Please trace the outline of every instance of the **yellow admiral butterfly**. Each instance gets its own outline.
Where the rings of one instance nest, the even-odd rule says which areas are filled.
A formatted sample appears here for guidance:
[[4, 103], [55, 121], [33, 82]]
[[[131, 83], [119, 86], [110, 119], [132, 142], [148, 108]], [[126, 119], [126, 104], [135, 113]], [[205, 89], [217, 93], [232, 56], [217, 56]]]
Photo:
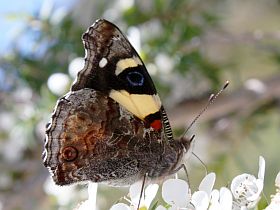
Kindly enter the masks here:
[[84, 68], [79, 72], [76, 80], [67, 94], [58, 100], [50, 121], [46, 129], [46, 137], [43, 158], [44, 164], [49, 170], [55, 183], [59, 185], [64, 185], [84, 181], [100, 182], [118, 186], [129, 185], [146, 177], [151, 180], [161, 178], [176, 173], [182, 166], [183, 158], [190, 146], [190, 140], [184, 137], [175, 140], [166, 114], [151, 78], [138, 54], [116, 25], [102, 19], [96, 21], [82, 36], [83, 41], [86, 52]]

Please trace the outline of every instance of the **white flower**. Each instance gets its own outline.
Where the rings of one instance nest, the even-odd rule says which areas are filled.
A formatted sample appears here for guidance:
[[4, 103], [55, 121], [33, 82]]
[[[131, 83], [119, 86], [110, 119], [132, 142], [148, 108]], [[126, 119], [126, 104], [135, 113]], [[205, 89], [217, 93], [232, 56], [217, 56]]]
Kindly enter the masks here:
[[49, 89], [53, 94], [60, 95], [64, 94], [67, 90], [69, 86], [70, 83], [70, 79], [68, 75], [63, 73], [54, 73], [48, 78], [47, 85]]
[[88, 187], [88, 200], [84, 201], [77, 209], [78, 210], [95, 210], [96, 208], [96, 203], [97, 189], [98, 185], [97, 183], [93, 183], [89, 182]]
[[275, 185], [280, 191], [280, 172], [278, 172], [278, 173], [275, 180]]
[[190, 200], [189, 187], [187, 182], [183, 180], [179, 179], [169, 179], [165, 181], [162, 186], [162, 197], [166, 203], [167, 203], [171, 206], [171, 210], [173, 208], [181, 208], [186, 207], [189, 203]]
[[[130, 186], [129, 190], [130, 202], [130, 206], [126, 204], [122, 203], [118, 203], [114, 205], [109, 209], [112, 210], [120, 210], [137, 209], [140, 197], [141, 188], [142, 186], [142, 182], [138, 182]], [[144, 191], [144, 193], [142, 196], [140, 203], [140, 208], [145, 209], [149, 209], [149, 207], [157, 193], [159, 186], [156, 184], [150, 184], [152, 185], [148, 185]]]
[[[159, 186], [158, 184], [151, 184], [147, 186], [144, 192], [144, 196], [143, 194], [141, 200], [140, 204], [140, 207], [145, 207], [148, 209], [153, 200], [157, 193]], [[141, 189], [142, 185], [142, 182], [137, 182], [130, 187], [129, 192], [131, 200], [132, 205], [136, 207], [137, 208], [139, 202]]]
[[272, 196], [271, 203], [270, 202], [269, 206], [267, 206], [265, 210], [279, 210], [280, 208], [280, 172], [279, 172], [276, 177], [275, 181], [275, 185], [277, 189], [276, 190], [276, 194]]
[[215, 181], [216, 177], [215, 173], [209, 173], [204, 177], [199, 186], [199, 191], [196, 192], [192, 195], [191, 200], [192, 205], [194, 206], [196, 210], [205, 210], [207, 209], [209, 205], [211, 192], [213, 188]]
[[156, 207], [156, 210], [166, 210], [166, 208], [161, 205], [160, 205]]
[[192, 196], [191, 201], [196, 210], [231, 210], [232, 208], [232, 195], [230, 191], [230, 190], [225, 187], [223, 187], [219, 190], [214, 189], [212, 192], [216, 177], [215, 173], [210, 173], [204, 177], [199, 186], [199, 191], [195, 192]]
[[234, 199], [233, 205], [234, 209], [246, 209], [255, 207], [258, 202], [260, 198], [260, 195], [263, 189], [264, 180], [265, 168], [265, 161], [264, 159], [261, 155], [259, 158], [259, 165], [258, 180], [255, 176], [248, 174], [245, 173], [235, 177], [232, 181], [231, 185], [231, 189]]
[[44, 184], [44, 189], [47, 194], [55, 196], [56, 199], [59, 206], [65, 206], [69, 205], [69, 203], [75, 199], [75, 186], [60, 186], [56, 185], [50, 177], [49, 177]]
[[212, 173], [207, 174], [203, 179], [200, 184], [198, 189], [200, 190], [198, 191], [203, 191], [207, 193], [209, 199], [210, 197], [210, 196], [212, 189], [213, 189], [216, 178], [216, 174], [212, 172]]
[[121, 203], [116, 203], [118, 204], [114, 204], [110, 209], [111, 210], [130, 210], [130, 208], [127, 204]]
[[[169, 179], [164, 182], [162, 186], [162, 198], [168, 204], [164, 205], [158, 205], [154, 210], [233, 210], [246, 210], [255, 207], [260, 198], [260, 195], [263, 189], [265, 169], [265, 161], [262, 156], [259, 159], [259, 167], [258, 178], [256, 178], [252, 175], [248, 174], [243, 174], [234, 178], [231, 184], [231, 192], [227, 187], [223, 187], [219, 190], [213, 188], [215, 183], [216, 177], [215, 173], [211, 173], [205, 176], [198, 187], [198, 191], [191, 195], [191, 191], [187, 182], [180, 179]], [[110, 210], [121, 210], [136, 209], [138, 204], [141, 186], [142, 183], [138, 183], [130, 187], [131, 205], [123, 204], [120, 203], [113, 206]], [[142, 198], [140, 208], [147, 210], [155, 196], [158, 189], [158, 185], [153, 186], [148, 186], [145, 191], [143, 200]], [[277, 192], [271, 203], [278, 206], [266, 210], [274, 210], [279, 209], [280, 201], [280, 171], [276, 179]]]
[[[199, 191], [196, 192], [191, 196], [190, 190], [187, 182], [183, 180], [177, 179], [171, 179], [167, 180], [163, 183], [162, 190], [162, 196], [165, 201], [169, 206], [168, 210], [188, 209], [203, 210], [211, 209], [212, 210], [230, 210], [232, 205], [232, 196], [230, 191], [226, 188], [222, 188], [220, 191], [216, 190], [212, 191], [215, 181], [216, 177], [215, 173], [210, 173], [204, 177], [199, 186]], [[162, 206], [158, 206], [155, 210], [162, 210], [167, 209]]]
[[192, 196], [191, 202], [194, 206], [196, 210], [206, 210], [208, 208], [209, 202], [209, 198], [208, 194], [204, 191], [199, 191], [195, 192]]
[[231, 191], [227, 188], [226, 187], [222, 187], [219, 192], [218, 190], [214, 189], [211, 194], [210, 205], [209, 210], [231, 210], [232, 208], [232, 195]]

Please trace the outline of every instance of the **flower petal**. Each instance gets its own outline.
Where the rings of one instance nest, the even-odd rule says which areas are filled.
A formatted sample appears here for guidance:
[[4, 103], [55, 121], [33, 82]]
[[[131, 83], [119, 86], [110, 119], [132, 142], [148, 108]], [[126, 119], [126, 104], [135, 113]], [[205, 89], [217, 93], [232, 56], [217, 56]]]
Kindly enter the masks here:
[[[267, 210], [279, 210], [280, 208], [280, 190], [278, 189], [276, 190], [276, 194], [271, 196], [271, 203], [264, 209]], [[277, 188], [279, 188], [280, 184], [280, 172], [279, 172], [276, 177], [275, 184]]]
[[[148, 185], [144, 191], [144, 193], [141, 198], [140, 206], [144, 206], [148, 209], [150, 205], [157, 193], [159, 186], [156, 184], [150, 184], [152, 185]], [[137, 207], [139, 202], [141, 190], [142, 184], [142, 182], [135, 182], [129, 189], [129, 193], [131, 200], [132, 205]]]
[[211, 193], [211, 201], [214, 202], [218, 202], [219, 200], [219, 195], [220, 197], [219, 192], [217, 189], [214, 189]]
[[219, 198], [220, 194], [219, 196], [219, 191], [215, 189], [211, 192], [210, 205], [209, 210], [214, 210], [221, 209], [220, 207]]
[[130, 208], [127, 204], [121, 203], [116, 203], [118, 204], [114, 204], [110, 209], [111, 210], [130, 210]]
[[167, 203], [172, 205], [174, 204], [178, 207], [186, 207], [189, 202], [190, 198], [189, 193], [189, 187], [187, 182], [183, 180], [179, 179], [169, 179], [165, 181], [162, 186], [162, 197]]
[[191, 202], [195, 207], [196, 210], [206, 210], [208, 208], [209, 204], [209, 197], [205, 191], [198, 191], [196, 192], [192, 195]]
[[50, 177], [45, 181], [44, 185], [44, 189], [46, 193], [51, 195], [55, 196], [59, 205], [64, 206], [68, 205], [75, 197], [75, 186], [63, 186], [63, 187], [56, 185]]
[[210, 199], [210, 195], [214, 185], [216, 177], [215, 173], [212, 172], [212, 173], [207, 174], [203, 179], [200, 184], [199, 187], [199, 191], [205, 191]]
[[151, 203], [155, 197], [157, 193], [159, 186], [158, 184], [150, 184], [150, 186], [149, 184], [145, 190], [145, 194], [144, 201], [146, 207], [149, 208], [149, 207]]
[[76, 208], [74, 209], [78, 210], [95, 210], [95, 206], [92, 206], [90, 201], [88, 200], [87, 200], [83, 202]]
[[89, 182], [88, 187], [88, 193], [89, 197], [88, 199], [91, 204], [91, 205], [95, 207], [96, 206], [96, 202], [97, 192], [98, 184], [96, 183]]
[[234, 206], [240, 206], [238, 207], [246, 206], [246, 209], [255, 207], [258, 202], [260, 198], [260, 195], [262, 191], [263, 187], [263, 179], [257, 179], [253, 176], [249, 174], [241, 174], [233, 179], [231, 186], [231, 190], [233, 194], [234, 199]]
[[280, 188], [280, 171], [279, 171], [276, 177], [275, 181], [275, 185], [276, 187]]
[[263, 180], [259, 179], [257, 179], [255, 183], [257, 187], [257, 191], [253, 194], [252, 195], [252, 196], [247, 197], [248, 202], [249, 201], [253, 201], [258, 199], [263, 189]]
[[259, 168], [258, 175], [258, 179], [260, 179], [264, 180], [265, 170], [265, 161], [263, 157], [261, 155], [259, 158]]
[[244, 186], [248, 183], [256, 182], [256, 178], [253, 176], [249, 174], [244, 173], [244, 174], [239, 175], [235, 177], [232, 181], [231, 186], [231, 190], [234, 197], [235, 198], [239, 198], [244, 191]]
[[157, 206], [155, 210], [166, 210], [166, 208], [161, 205]]
[[219, 198], [221, 209], [224, 210], [231, 210], [232, 208], [232, 202], [233, 200], [231, 191], [227, 188], [226, 187], [222, 187], [220, 190], [220, 200]]
[[[131, 185], [129, 189], [129, 195], [131, 199], [132, 204], [137, 206], [140, 198], [140, 195], [142, 184], [141, 180], [140, 182], [137, 182]], [[142, 202], [143, 204], [144, 196], [142, 196], [141, 200], [141, 204]]]

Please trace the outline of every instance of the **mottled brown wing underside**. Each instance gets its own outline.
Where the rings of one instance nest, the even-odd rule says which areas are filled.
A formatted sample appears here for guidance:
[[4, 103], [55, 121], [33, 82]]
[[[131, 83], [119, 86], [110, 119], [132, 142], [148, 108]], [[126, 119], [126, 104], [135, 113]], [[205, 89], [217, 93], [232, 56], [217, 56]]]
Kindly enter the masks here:
[[[119, 104], [102, 93], [89, 89], [84, 89], [79, 91], [69, 93], [58, 101], [55, 111], [52, 116], [51, 124], [47, 127], [45, 150], [43, 156], [45, 166], [48, 167], [52, 174], [55, 182], [60, 185], [89, 180], [96, 182], [111, 182], [117, 185], [122, 185], [132, 183], [139, 179], [144, 173], [140, 168], [145, 168], [141, 164], [147, 165], [144, 160], [149, 156], [148, 161], [152, 155], [154, 160], [161, 155], [161, 135], [157, 132], [145, 129], [143, 122], [124, 109], [120, 109]], [[121, 181], [117, 181], [119, 177], [123, 177]]]

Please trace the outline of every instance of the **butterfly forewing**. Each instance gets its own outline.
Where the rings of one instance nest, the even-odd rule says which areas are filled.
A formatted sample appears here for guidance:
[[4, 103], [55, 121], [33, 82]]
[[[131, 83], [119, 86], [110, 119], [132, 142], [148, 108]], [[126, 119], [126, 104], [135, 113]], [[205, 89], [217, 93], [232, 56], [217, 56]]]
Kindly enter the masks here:
[[[84, 88], [90, 88], [101, 91], [108, 94], [112, 98], [140, 119], [146, 122], [147, 126], [160, 131], [162, 127], [162, 123], [161, 109], [164, 110], [152, 80], [139, 56], [127, 39], [115, 25], [105, 20], [98, 20], [84, 33], [82, 37], [85, 49], [86, 49], [85, 66], [78, 74], [77, 80], [74, 83], [71, 90], [75, 91]], [[167, 121], [163, 126], [167, 128], [170, 127]]]
[[[71, 90], [77, 90], [85, 88], [90, 88], [98, 90], [107, 91], [113, 89], [117, 90], [125, 88], [127, 81], [125, 80], [120, 83], [118, 83], [123, 78], [118, 78], [117, 76], [127, 69], [128, 70], [133, 68], [139, 71], [142, 76], [144, 77], [147, 87], [142, 86], [148, 94], [155, 94], [157, 93], [151, 78], [148, 73], [140, 57], [124, 35], [122, 33], [115, 25], [105, 20], [102, 19], [97, 21], [83, 34], [82, 38], [86, 52], [85, 62], [86, 64], [82, 70], [78, 74], [77, 79], [72, 86]], [[134, 83], [137, 83], [137, 78], [135, 78]]]

